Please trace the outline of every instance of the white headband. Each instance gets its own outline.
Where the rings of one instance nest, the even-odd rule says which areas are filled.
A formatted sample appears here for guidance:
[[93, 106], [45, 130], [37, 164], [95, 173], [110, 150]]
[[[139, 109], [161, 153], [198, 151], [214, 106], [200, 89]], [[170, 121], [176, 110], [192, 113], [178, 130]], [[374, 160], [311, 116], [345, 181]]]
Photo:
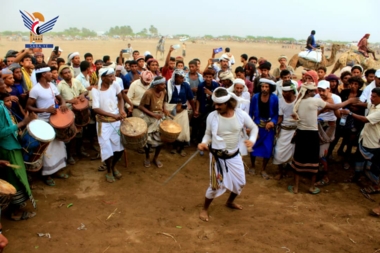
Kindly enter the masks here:
[[153, 87], [160, 84], [166, 83], [166, 79], [165, 78], [161, 78], [161, 79], [154, 81], [152, 81], [150, 87]]
[[[212, 95], [212, 99], [214, 103], [220, 104], [225, 103], [231, 99], [232, 97], [240, 103], [250, 103], [250, 101], [245, 99], [243, 99], [237, 96], [233, 93], [229, 91], [223, 87], [219, 87], [215, 89]], [[220, 97], [216, 97], [215, 94], [216, 91], [220, 89], [223, 89], [227, 91], [228, 92], [227, 95]]]
[[49, 67], [43, 67], [45, 68], [36, 69], [35, 72], [36, 74], [40, 73], [49, 72], [51, 71], [51, 68]]
[[101, 75], [101, 77], [112, 74], [114, 73], [114, 69], [112, 68], [108, 68], [106, 69], [105, 69], [103, 73], [101, 73], [100, 77]]
[[70, 54], [68, 58], [70, 62], [75, 56], [80, 56], [79, 52], [72, 52], [74, 53]]

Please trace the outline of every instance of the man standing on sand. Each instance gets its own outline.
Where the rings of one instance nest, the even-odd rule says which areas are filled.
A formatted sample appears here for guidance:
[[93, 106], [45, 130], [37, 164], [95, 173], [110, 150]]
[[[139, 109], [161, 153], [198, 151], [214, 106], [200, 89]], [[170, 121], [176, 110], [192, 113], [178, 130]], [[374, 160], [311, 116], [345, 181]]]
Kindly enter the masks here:
[[255, 123], [259, 128], [259, 136], [251, 154], [251, 159], [252, 167], [249, 171], [250, 174], [255, 174], [254, 170], [256, 157], [262, 157], [263, 159], [261, 174], [262, 177], [267, 180], [271, 177], [265, 171], [269, 160], [272, 155], [274, 138], [275, 134], [275, 127], [277, 124], [278, 118], [279, 106], [278, 97], [272, 93], [276, 90], [276, 85], [274, 81], [267, 79], [263, 78], [260, 79], [261, 91], [253, 96], [251, 102], [250, 106], [249, 115], [253, 118]]
[[121, 143], [120, 136], [118, 130], [120, 127], [120, 120], [126, 118], [126, 114], [124, 110], [124, 104], [120, 85], [114, 85], [114, 70], [111, 68], [104, 68], [100, 70], [99, 75], [101, 79], [101, 85], [99, 89], [92, 89], [93, 101], [92, 106], [94, 111], [97, 115], [97, 125], [98, 139], [101, 150], [101, 158], [102, 162], [105, 162], [107, 168], [106, 181], [110, 183], [115, 182], [115, 178], [120, 179], [123, 175], [114, 167], [123, 154], [124, 148]]
[[[244, 141], [245, 145], [248, 149], [252, 148], [256, 140], [258, 132], [258, 128], [247, 114], [237, 107], [238, 102], [249, 102], [238, 97], [233, 93], [227, 91], [225, 88], [220, 87], [215, 89], [212, 95], [212, 99], [214, 102], [216, 111], [210, 113], [207, 119], [207, 126], [204, 138], [197, 148], [202, 151], [210, 150], [210, 185], [206, 192], [205, 200], [203, 208], [200, 213], [200, 219], [204, 221], [209, 221], [208, 209], [214, 198], [222, 195], [227, 189], [231, 192], [226, 204], [227, 207], [234, 209], [242, 210], [242, 206], [234, 203], [235, 198], [240, 194], [246, 182], [243, 160], [239, 152], [239, 144]], [[243, 140], [242, 133], [245, 132], [245, 127], [251, 130], [249, 140]]]
[[315, 186], [316, 174], [319, 169], [319, 162], [320, 142], [318, 132], [318, 117], [317, 113], [320, 108], [324, 109], [337, 110], [348, 105], [348, 104], [358, 102], [357, 98], [351, 98], [342, 103], [336, 104], [331, 104], [324, 101], [320, 98], [315, 98], [315, 91], [317, 88], [314, 83], [305, 83], [301, 85], [300, 93], [295, 102], [292, 116], [297, 122], [297, 129], [294, 137], [295, 147], [292, 163], [292, 166], [295, 171], [295, 182], [294, 186], [288, 185], [288, 191], [297, 195], [299, 188], [300, 173], [311, 173], [312, 175], [311, 184], [309, 190], [310, 194], [316, 194], [320, 193], [320, 189]]
[[294, 103], [296, 99], [297, 90], [297, 86], [289, 80], [288, 81], [284, 81], [281, 88], [282, 92], [282, 98], [279, 99], [279, 106], [278, 129], [278, 135], [276, 145], [274, 148], [273, 164], [278, 165], [279, 170], [279, 174], [274, 178], [279, 180], [286, 175], [284, 165], [291, 161], [294, 151], [294, 146], [291, 142], [297, 127], [296, 122], [292, 118]]

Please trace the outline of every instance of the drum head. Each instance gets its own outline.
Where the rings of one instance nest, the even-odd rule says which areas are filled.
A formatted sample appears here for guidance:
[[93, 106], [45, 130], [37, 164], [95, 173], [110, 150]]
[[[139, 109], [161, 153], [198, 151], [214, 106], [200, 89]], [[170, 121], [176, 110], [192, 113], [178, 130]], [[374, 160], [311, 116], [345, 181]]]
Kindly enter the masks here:
[[124, 135], [133, 137], [134, 136], [138, 136], [142, 134], [147, 132], [147, 126], [146, 122], [142, 119], [137, 117], [129, 117], [131, 118], [127, 118], [122, 121], [120, 128], [121, 133]]
[[74, 120], [75, 117], [73, 112], [70, 110], [69, 110], [64, 113], [62, 113], [60, 109], [58, 109], [56, 114], [55, 115], [51, 115], [50, 120], [50, 124], [55, 128], [65, 128], [73, 124]]
[[176, 133], [180, 133], [182, 131], [182, 127], [177, 123], [171, 120], [165, 120], [160, 123], [160, 128], [166, 132], [175, 134]]
[[9, 183], [5, 181], [0, 179], [0, 196], [1, 194], [6, 195], [14, 195], [16, 192], [16, 190], [14, 186]]
[[30, 122], [27, 126], [27, 130], [31, 136], [38, 140], [38, 141], [45, 142], [49, 142], [53, 141], [55, 137], [55, 133], [54, 129], [51, 125], [44, 121], [43, 120], [35, 119]]
[[84, 101], [80, 101], [76, 104], [72, 104], [73, 111], [74, 110], [81, 110], [85, 109], [89, 107], [89, 101], [86, 99], [82, 100]]

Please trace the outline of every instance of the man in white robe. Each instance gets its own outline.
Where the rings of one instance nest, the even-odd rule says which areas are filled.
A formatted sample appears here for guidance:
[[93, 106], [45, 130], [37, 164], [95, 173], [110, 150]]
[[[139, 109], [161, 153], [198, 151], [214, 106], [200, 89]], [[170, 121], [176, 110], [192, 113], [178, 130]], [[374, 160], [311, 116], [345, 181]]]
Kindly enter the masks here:
[[[247, 113], [243, 112], [240, 108], [236, 108], [238, 103], [249, 102], [238, 97], [234, 93], [228, 92], [224, 87], [215, 88], [212, 98], [214, 102], [216, 111], [210, 113], [207, 119], [207, 125], [205, 135], [202, 141], [198, 146], [200, 151], [210, 150], [210, 185], [206, 192], [204, 207], [200, 213], [200, 219], [207, 222], [209, 218], [208, 209], [214, 198], [220, 196], [228, 189], [231, 193], [227, 201], [226, 206], [235, 209], [241, 210], [243, 206], [234, 203], [235, 198], [240, 194], [246, 182], [243, 161], [239, 151], [239, 144], [244, 141], [245, 145], [248, 149], [252, 148], [257, 138], [258, 128], [254, 123]], [[244, 140], [241, 133], [245, 131], [245, 127], [251, 130], [249, 140]]]
[[114, 78], [114, 69], [108, 68], [109, 69], [104, 69], [99, 73], [99, 77], [101, 77], [101, 88], [92, 90], [93, 100], [92, 106], [95, 113], [96, 112], [98, 140], [101, 150], [101, 158], [102, 162], [105, 162], [107, 169], [106, 180], [111, 183], [115, 182], [115, 178], [120, 179], [122, 176], [120, 172], [115, 168], [116, 163], [122, 156], [124, 148], [122, 145], [120, 135], [120, 120], [124, 119], [126, 116], [124, 109], [124, 104], [120, 85], [113, 84]]
[[274, 151], [273, 164], [278, 165], [279, 169], [279, 174], [274, 178], [278, 180], [282, 178], [286, 173], [283, 165], [291, 160], [294, 152], [294, 146], [291, 142], [297, 127], [297, 123], [292, 117], [294, 105], [296, 98], [297, 86], [293, 84], [290, 80], [283, 82], [281, 88], [282, 92], [282, 96], [279, 100], [279, 108], [278, 131], [278, 135]]

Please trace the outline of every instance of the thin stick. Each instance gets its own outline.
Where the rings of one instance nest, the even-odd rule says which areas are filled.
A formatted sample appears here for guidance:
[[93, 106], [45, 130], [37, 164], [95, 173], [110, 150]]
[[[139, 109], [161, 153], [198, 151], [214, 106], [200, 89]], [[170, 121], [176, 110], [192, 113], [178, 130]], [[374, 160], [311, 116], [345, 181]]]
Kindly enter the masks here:
[[112, 216], [113, 215], [114, 215], [117, 209], [117, 207], [107, 218], [106, 220], [110, 219]]
[[107, 251], [110, 247], [109, 245], [103, 252], [103, 253]]
[[349, 218], [346, 219], [348, 220], [346, 220], [349, 225], [353, 225], [349, 222]]
[[179, 245], [178, 243], [174, 237], [173, 235], [163, 232], [159, 232], [156, 234], [161, 234], [171, 238], [177, 243], [180, 249], [181, 249], [180, 243]]
[[286, 253], [291, 252], [289, 248], [285, 247], [281, 247], [282, 249], [286, 249], [287, 250]]
[[99, 218], [98, 217], [96, 218], [100, 221], [105, 225], [108, 226], [106, 223]]
[[191, 161], [199, 152], [199, 150], [197, 150], [190, 158], [175, 171], [163, 184], [164, 185], [168, 183], [177, 173]]
[[357, 243], [353, 240], [354, 239], [349, 238], [351, 242], [352, 241], [355, 245]]

